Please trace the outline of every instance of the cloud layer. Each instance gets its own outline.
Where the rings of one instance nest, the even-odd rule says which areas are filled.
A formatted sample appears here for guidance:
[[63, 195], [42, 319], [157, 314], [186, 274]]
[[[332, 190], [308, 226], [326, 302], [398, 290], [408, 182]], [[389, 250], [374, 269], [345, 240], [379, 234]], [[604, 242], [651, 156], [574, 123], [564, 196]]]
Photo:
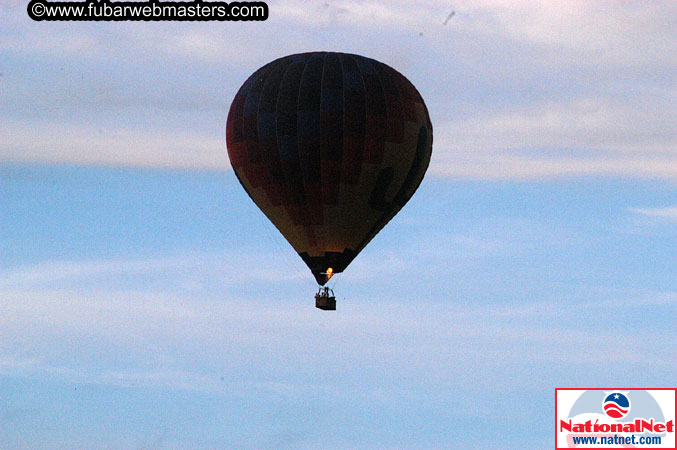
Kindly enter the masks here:
[[5, 2], [0, 8], [3, 19], [0, 47], [6, 56], [0, 80], [3, 86], [0, 160], [95, 165], [228, 169], [223, 136], [228, 103], [244, 79], [258, 67], [283, 54], [320, 49], [362, 53], [380, 59], [408, 75], [426, 99], [435, 125], [435, 156], [430, 170], [436, 175], [473, 178], [536, 178], [578, 175], [606, 175], [675, 179], [677, 175], [677, 124], [674, 113], [677, 42], [674, 35], [675, 2], [656, 2], [640, 6], [631, 3], [566, 1], [551, 9], [528, 2], [480, 1], [463, 3], [446, 26], [442, 23], [451, 10], [445, 1], [418, 2], [416, 9], [405, 1], [270, 2], [270, 19], [263, 23], [52, 23], [50, 28], [29, 19], [21, 2]]

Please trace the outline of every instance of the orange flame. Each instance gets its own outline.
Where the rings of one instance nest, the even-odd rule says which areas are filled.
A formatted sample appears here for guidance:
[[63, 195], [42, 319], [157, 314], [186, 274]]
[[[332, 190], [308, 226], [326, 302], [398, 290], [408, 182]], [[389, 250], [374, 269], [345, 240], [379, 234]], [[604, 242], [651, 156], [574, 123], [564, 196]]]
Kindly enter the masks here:
[[327, 278], [328, 281], [333, 275], [333, 268], [329, 267], [326, 272]]

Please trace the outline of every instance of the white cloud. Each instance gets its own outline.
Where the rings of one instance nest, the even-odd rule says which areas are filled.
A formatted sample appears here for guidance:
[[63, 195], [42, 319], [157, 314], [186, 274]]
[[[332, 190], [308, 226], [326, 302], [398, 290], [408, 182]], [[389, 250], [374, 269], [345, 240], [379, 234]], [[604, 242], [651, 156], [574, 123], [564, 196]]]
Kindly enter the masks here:
[[665, 219], [673, 221], [677, 221], [677, 207], [666, 207], [662, 208], [633, 208], [629, 209], [630, 212], [644, 216], [656, 218]]
[[124, 127], [114, 128], [102, 126], [78, 125], [40, 121], [5, 123], [0, 133], [2, 143], [2, 159], [22, 162], [39, 161], [51, 163], [66, 163], [90, 165], [214, 169], [224, 169], [230, 167], [225, 148], [225, 140], [204, 135], [196, 135], [195, 131], [144, 130]]
[[74, 281], [105, 275], [112, 276], [118, 276], [124, 274], [147, 275], [156, 272], [185, 269], [198, 264], [196, 258], [184, 257], [175, 259], [156, 259], [131, 261], [127, 260], [95, 261], [58, 261], [38, 264], [26, 267], [19, 267], [4, 272], [0, 277], [0, 286], [32, 286], [41, 285], [53, 282]]
[[677, 157], [677, 120], [668, 111], [668, 103], [677, 98], [676, 91], [666, 99], [655, 98], [626, 100], [604, 97], [581, 99], [565, 103], [538, 104], [494, 115], [486, 114], [471, 120], [443, 123], [440, 131], [443, 148], [453, 143], [462, 148], [471, 150], [494, 149], [522, 149], [526, 148], [541, 149], [555, 148], [562, 149], [588, 149], [591, 153], [602, 150], [613, 151], [619, 154], [640, 152], [650, 149], [657, 154]]
[[655, 63], [657, 57], [668, 56], [669, 60], [674, 61], [674, 51], [677, 44], [671, 31], [674, 21], [675, 4], [669, 1], [655, 2], [650, 5], [622, 4], [612, 1], [589, 2], [582, 0], [570, 0], [557, 3], [557, 7], [547, 4], [524, 1], [513, 1], [497, 0], [472, 2], [472, 10], [479, 12], [491, 12], [490, 19], [502, 31], [519, 40], [528, 40], [554, 47], [563, 46], [580, 53], [584, 56], [595, 58], [594, 64], [620, 63], [624, 65], [642, 65], [648, 63]]
[[558, 156], [549, 156], [547, 151], [541, 156], [523, 156], [511, 154], [509, 150], [473, 153], [460, 151], [452, 155], [445, 155], [438, 158], [443, 160], [431, 166], [431, 174], [447, 177], [474, 179], [515, 179], [519, 180], [536, 179], [546, 179], [592, 175], [645, 178], [649, 179], [654, 178], [673, 179], [677, 178], [677, 157], [671, 157], [651, 155], [602, 155], [598, 157]]
[[[497, 114], [485, 113], [471, 119], [445, 122], [435, 129], [435, 150], [431, 172], [440, 175], [479, 178], [542, 178], [546, 177], [595, 174], [644, 177], [677, 178], [677, 122], [663, 99], [649, 99], [625, 101], [608, 97], [542, 105], [535, 105]], [[667, 101], [675, 100], [672, 95]]]
[[149, 280], [157, 276], [166, 277], [182, 276], [187, 278], [199, 275], [217, 277], [226, 282], [259, 281], [257, 280], [280, 281], [295, 280], [309, 276], [300, 259], [294, 258], [296, 267], [289, 264], [291, 258], [284, 258], [288, 269], [284, 271], [270, 271], [269, 268], [278, 266], [280, 256], [271, 253], [263, 254], [254, 253], [217, 252], [213, 253], [192, 254], [173, 257], [127, 260], [61, 261], [52, 261], [21, 267], [15, 267], [0, 274], [0, 288], [11, 289], [42, 288], [46, 286], [66, 286], [85, 281], [97, 283], [109, 282], [123, 276], [140, 277]]

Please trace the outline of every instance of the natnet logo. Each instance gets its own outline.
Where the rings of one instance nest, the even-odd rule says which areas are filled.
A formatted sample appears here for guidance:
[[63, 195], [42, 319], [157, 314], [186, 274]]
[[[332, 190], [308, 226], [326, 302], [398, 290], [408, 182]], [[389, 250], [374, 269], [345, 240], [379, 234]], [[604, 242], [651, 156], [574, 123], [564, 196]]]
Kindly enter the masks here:
[[675, 406], [677, 399], [677, 391], [673, 389], [556, 389], [556, 449], [579, 448], [610, 449], [643, 448], [676, 449], [675, 428]]

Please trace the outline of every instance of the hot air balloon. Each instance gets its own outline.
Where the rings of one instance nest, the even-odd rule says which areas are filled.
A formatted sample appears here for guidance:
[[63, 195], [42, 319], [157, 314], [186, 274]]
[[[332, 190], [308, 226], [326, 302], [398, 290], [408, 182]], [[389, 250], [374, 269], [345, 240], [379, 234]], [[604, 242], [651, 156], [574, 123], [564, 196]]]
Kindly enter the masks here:
[[232, 102], [227, 121], [226, 139], [229, 158], [238, 180], [255, 203], [289, 242], [310, 269], [318, 284], [323, 286], [333, 274], [342, 273], [358, 254], [410, 199], [420, 184], [428, 167], [432, 150], [432, 125], [423, 99], [411, 82], [394, 69], [373, 59], [353, 54], [329, 52], [312, 52], [282, 57], [260, 68], [244, 82]]

